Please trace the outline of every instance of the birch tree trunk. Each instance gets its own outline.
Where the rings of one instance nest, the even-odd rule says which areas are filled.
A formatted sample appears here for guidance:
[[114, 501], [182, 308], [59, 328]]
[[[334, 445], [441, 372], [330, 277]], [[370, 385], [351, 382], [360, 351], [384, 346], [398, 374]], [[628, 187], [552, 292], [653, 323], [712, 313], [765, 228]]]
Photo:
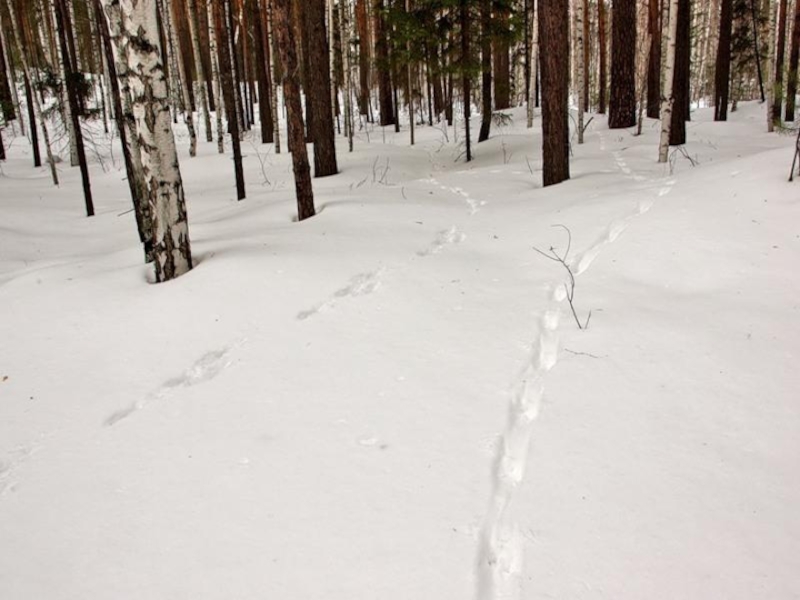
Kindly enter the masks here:
[[153, 250], [156, 282], [172, 280], [193, 268], [184, 193], [174, 137], [170, 121], [169, 96], [166, 78], [161, 58], [156, 0], [105, 0], [106, 7], [120, 6], [122, 13], [122, 33], [128, 66], [128, 75], [142, 165], [148, 186], [149, 200], [153, 212], [152, 217]]
[[15, 73], [12, 66], [10, 48], [6, 37], [4, 28], [0, 18], [0, 52], [3, 62], [2, 68], [4, 68], [7, 75], [9, 89], [10, 93], [11, 107], [6, 107], [5, 117], [6, 121], [11, 120], [12, 116], [17, 119], [20, 124], [21, 133], [25, 136], [25, 131], [24, 120], [21, 112], [18, 92], [16, 82]]
[[351, 66], [350, 54], [352, 45], [350, 31], [350, 22], [345, 0], [339, 0], [339, 19], [342, 50], [342, 55], [344, 82], [343, 90], [345, 134], [348, 139], [348, 144], [349, 152], [353, 152], [353, 126]]
[[280, 134], [280, 118], [278, 110], [278, 57], [276, 56], [274, 39], [275, 37], [273, 25], [273, 0], [266, 0], [267, 4], [267, 34], [268, 44], [272, 51], [270, 52], [271, 62], [271, 80], [272, 90], [271, 97], [274, 128], [273, 134], [275, 153], [279, 155], [281, 151]]
[[215, 101], [216, 114], [215, 114], [218, 154], [224, 154], [224, 131], [222, 115], [225, 109], [223, 96], [221, 90], [218, 47], [217, 43], [215, 27], [215, 21], [213, 13], [213, 0], [206, 0], [209, 43], [209, 47], [211, 62], [213, 86], [213, 93]]
[[538, 0], [529, 0], [530, 4], [530, 22], [526, 22], [526, 28], [530, 28], [531, 43], [530, 56], [530, 63], [527, 70], [527, 128], [532, 128], [534, 116], [535, 96], [536, 86], [532, 79], [536, 77], [538, 58], [538, 37], [537, 14], [537, 6]]
[[674, 100], [673, 93], [673, 84], [675, 65], [677, 31], [678, 21], [678, 12], [679, 0], [670, 0], [669, 6], [668, 27], [664, 41], [666, 46], [662, 101], [661, 112], [661, 132], [659, 150], [659, 162], [665, 164], [668, 160], [670, 133]]
[[[59, 181], [55, 158], [52, 152], [48, 128], [44, 118], [42, 108], [39, 97], [36, 93], [31, 93], [28, 102], [32, 102], [33, 110], [41, 128], [52, 178], [54, 185], [59, 186]], [[12, 0], [7, 0], [7, 4], [9, 12], [9, 17], [12, 23], [11, 28], [17, 50], [23, 69], [26, 78], [29, 83], [34, 81], [31, 68], [26, 54], [24, 50], [16, 12]], [[32, 121], [31, 128], [36, 127]]]
[[775, 67], [776, 30], [777, 10], [777, 5], [774, 0], [766, 0], [766, 5], [769, 17], [769, 36], [768, 55], [766, 61], [767, 83], [767, 132], [773, 132], [775, 125], [774, 110], [773, 108], [775, 100]]

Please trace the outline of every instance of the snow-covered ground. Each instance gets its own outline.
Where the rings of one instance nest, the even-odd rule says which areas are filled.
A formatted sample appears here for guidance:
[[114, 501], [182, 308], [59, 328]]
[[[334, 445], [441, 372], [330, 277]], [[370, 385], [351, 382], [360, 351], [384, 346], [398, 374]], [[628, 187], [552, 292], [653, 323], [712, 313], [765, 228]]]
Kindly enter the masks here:
[[[360, 132], [352, 155], [339, 139], [340, 176], [314, 181], [319, 216], [296, 224], [289, 156], [245, 142], [248, 199], [236, 203], [230, 156], [216, 155], [215, 144], [201, 144], [198, 158], [188, 159], [186, 139], [179, 140], [196, 269], [173, 282], [153, 286], [139, 246], [118, 150], [92, 169], [97, 217], [84, 218], [78, 171], [61, 164], [62, 188], [51, 187], [47, 169], [34, 170], [25, 140], [14, 139], [0, 177], [0, 594], [3, 600], [132, 599], [461, 600], [465, 598], [770, 599], [800, 598], [800, 230], [800, 189], [787, 181], [794, 139], [764, 132], [763, 107], [752, 103], [718, 124], [705, 109], [694, 113], [686, 149], [695, 163], [677, 155], [672, 167], [656, 164], [658, 125], [649, 121], [642, 136], [607, 129], [602, 117], [593, 118], [584, 146], [573, 145], [572, 181], [541, 189], [540, 129], [525, 130], [524, 110], [513, 110], [514, 123], [475, 148], [474, 162], [455, 161], [462, 150], [452, 130], [418, 128], [416, 147], [408, 147], [408, 131]], [[572, 233], [568, 263], [576, 275], [574, 307], [589, 329], [579, 331], [564, 297], [565, 268], [534, 250], [566, 252], [567, 233]]]

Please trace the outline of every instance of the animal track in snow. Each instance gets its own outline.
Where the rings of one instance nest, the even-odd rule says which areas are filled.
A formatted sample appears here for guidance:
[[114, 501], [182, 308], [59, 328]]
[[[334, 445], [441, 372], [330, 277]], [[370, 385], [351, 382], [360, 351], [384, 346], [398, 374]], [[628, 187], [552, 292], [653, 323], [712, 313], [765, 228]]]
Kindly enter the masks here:
[[161, 399], [169, 395], [174, 390], [191, 386], [208, 381], [216, 377], [232, 363], [231, 352], [234, 348], [242, 344], [243, 340], [234, 345], [207, 352], [181, 374], [168, 380], [156, 391], [148, 395], [145, 399], [137, 401], [126, 407], [119, 409], [107, 417], [104, 422], [104, 426], [111, 426], [128, 417], [143, 408], [153, 400]]
[[0, 454], [0, 497], [16, 489], [17, 483], [15, 476], [20, 467], [42, 448], [42, 443], [31, 443], [33, 444], [21, 445], [8, 451], [4, 454]]
[[538, 416], [544, 391], [544, 375], [556, 365], [558, 354], [558, 337], [557, 332], [560, 320], [560, 313], [557, 306], [552, 306], [541, 316], [539, 324], [540, 333], [530, 347], [528, 358], [514, 382], [509, 405], [508, 422], [497, 448], [493, 471], [492, 492], [488, 511], [481, 529], [476, 567], [478, 600], [490, 600], [518, 597], [523, 561], [522, 537], [517, 526], [508, 522], [506, 511], [513, 498], [515, 490], [524, 479], [534, 421]]
[[416, 252], [418, 256], [427, 256], [441, 252], [446, 246], [461, 243], [466, 239], [466, 235], [458, 230], [454, 225], [448, 229], [439, 232], [434, 240], [429, 247], [424, 250]]
[[319, 313], [330, 309], [334, 307], [338, 299], [349, 297], [355, 297], [370, 294], [377, 290], [381, 284], [381, 279], [384, 269], [382, 268], [376, 271], [363, 273], [356, 275], [343, 287], [335, 291], [329, 299], [322, 303], [314, 307], [299, 312], [295, 317], [299, 320], [305, 320]]

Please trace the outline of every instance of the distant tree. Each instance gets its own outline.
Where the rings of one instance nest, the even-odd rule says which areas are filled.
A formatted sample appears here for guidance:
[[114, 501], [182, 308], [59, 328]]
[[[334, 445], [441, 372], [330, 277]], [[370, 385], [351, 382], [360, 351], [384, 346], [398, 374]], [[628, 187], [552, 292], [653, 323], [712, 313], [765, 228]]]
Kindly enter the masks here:
[[787, 0], [779, 0], [778, 17], [778, 23], [776, 49], [775, 70], [774, 81], [775, 79], [773, 106], [773, 121], [777, 124], [781, 124], [783, 94], [784, 90], [783, 83], [783, 77], [785, 58], [786, 34], [787, 10]]
[[569, 33], [570, 29], [568, 0], [539, 0], [539, 41], [541, 48], [542, 112], [543, 146], [543, 185], [547, 186], [559, 183], [570, 178], [569, 162], [569, 60]]
[[636, 97], [635, 78], [637, 29], [636, 0], [615, 0], [612, 6], [612, 54], [611, 77], [611, 92], [608, 122], [610, 128], [623, 128], [635, 125], [636, 121]]
[[605, 114], [607, 106], [607, 38], [606, 40], [607, 21], [605, 5], [605, 0], [597, 0], [598, 16], [598, 44], [599, 48], [598, 69], [598, 114]]
[[795, 1], [795, 10], [790, 49], [789, 67], [787, 75], [787, 94], [785, 119], [789, 124], [795, 120], [795, 108], [798, 78], [798, 59], [800, 56], [800, 2]]

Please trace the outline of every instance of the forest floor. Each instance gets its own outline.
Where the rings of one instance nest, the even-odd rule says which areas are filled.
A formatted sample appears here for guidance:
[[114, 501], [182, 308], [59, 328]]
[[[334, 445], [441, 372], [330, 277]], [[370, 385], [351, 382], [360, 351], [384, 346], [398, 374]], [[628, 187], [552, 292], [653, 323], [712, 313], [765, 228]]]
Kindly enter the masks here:
[[[319, 216], [296, 223], [290, 157], [245, 141], [248, 198], [236, 203], [231, 158], [202, 142], [196, 159], [188, 159], [186, 134], [178, 135], [196, 269], [171, 283], [153, 285], [139, 245], [119, 152], [99, 145], [92, 175], [97, 217], [84, 218], [79, 172], [61, 163], [62, 187], [51, 187], [47, 169], [33, 169], [24, 137], [12, 141], [0, 178], [0, 594], [4, 600], [235, 600], [462, 600], [466, 598], [779, 599], [800, 598], [800, 218], [800, 188], [787, 182], [794, 139], [766, 132], [761, 104], [744, 104], [727, 123], [714, 123], [708, 110], [694, 111], [685, 152], [657, 165], [658, 123], [648, 120], [641, 137], [593, 118], [583, 145], [572, 145], [572, 180], [542, 189], [540, 121], [528, 131], [522, 109], [464, 164], [453, 129], [419, 127], [414, 148], [406, 131], [360, 131], [352, 155], [339, 138], [340, 175], [314, 181]], [[581, 331], [565, 298], [566, 265], [575, 273], [574, 303]], [[563, 265], [536, 251], [567, 253], [568, 228], [571, 244]]]

